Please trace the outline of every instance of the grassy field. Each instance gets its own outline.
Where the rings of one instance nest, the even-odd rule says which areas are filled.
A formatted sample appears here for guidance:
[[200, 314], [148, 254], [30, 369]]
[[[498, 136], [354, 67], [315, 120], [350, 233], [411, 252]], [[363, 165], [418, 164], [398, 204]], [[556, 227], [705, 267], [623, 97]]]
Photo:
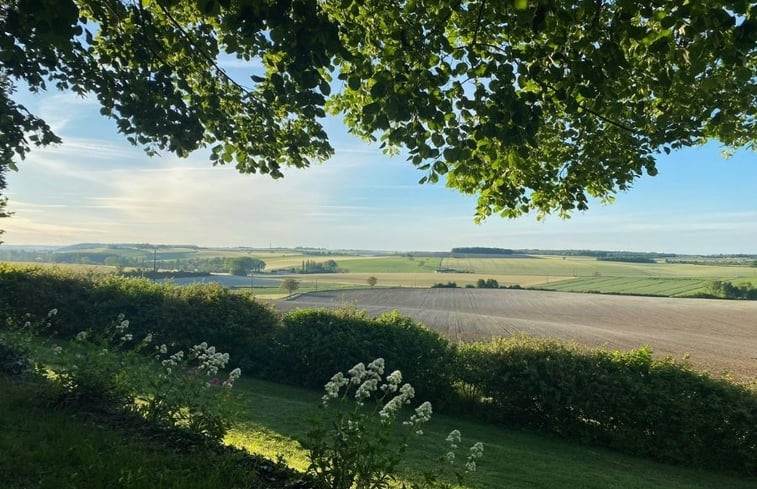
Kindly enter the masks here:
[[538, 285], [540, 288], [557, 291], [574, 292], [593, 292], [623, 294], [664, 296], [668, 297], [685, 296], [703, 292], [708, 281], [703, 279], [681, 278], [634, 277], [584, 277]]
[[[756, 481], [719, 474], [669, 466], [600, 449], [582, 446], [551, 437], [439, 415], [435, 415], [419, 440], [423, 443], [410, 448], [402, 474], [402, 478], [411, 479], [417, 477], [419, 472], [434, 465], [437, 457], [447, 452], [447, 445], [443, 440], [452, 429], [459, 429], [463, 436], [463, 445], [467, 447], [476, 441], [484, 442], [485, 452], [478, 471], [471, 476], [468, 487], [480, 489], [589, 488], [603, 489], [610, 488], [637, 489], [662, 488], [747, 488]], [[305, 453], [298, 442], [310, 428], [310, 421], [319, 414], [318, 405], [321, 393], [249, 379], [240, 384], [248, 406], [244, 420], [226, 439], [230, 443], [275, 459], [280, 453], [293, 466], [302, 470], [306, 465]]]
[[[38, 488], [42, 489], [114, 487], [132, 489], [232, 489], [267, 487], [237, 457], [206, 452], [186, 452], [162, 445], [150, 438], [138, 437], [91, 415], [80, 415], [69, 409], [54, 409], [39, 403], [40, 386], [23, 384], [0, 377], [0, 478], [4, 489]], [[420, 442], [407, 453], [400, 476], [405, 480], [413, 479], [446, 451], [445, 437], [451, 429], [461, 429], [464, 447], [481, 440], [485, 446], [484, 457], [465, 487], [481, 489], [530, 489], [564, 487], [592, 489], [618, 488], [629, 489], [745, 489], [754, 487], [755, 479], [665, 465], [612, 452], [578, 445], [554, 438], [437, 415], [425, 429]], [[254, 380], [245, 380], [236, 387], [243, 395], [246, 408], [237, 426], [228, 436], [227, 442], [274, 459], [281, 454], [293, 467], [301, 469], [306, 465], [305, 454], [298, 441], [310, 427], [309, 421], [319, 414], [318, 404], [320, 393]]]
[[240, 489], [244, 488], [264, 489], [266, 484], [256, 484], [254, 475], [235, 457], [222, 456], [211, 452], [185, 452], [159, 444], [150, 439], [127, 435], [117, 427], [109, 426], [96, 416], [81, 414], [69, 409], [54, 409], [41, 403], [45, 394], [38, 384], [18, 383], [0, 375], [0, 487], [7, 489], [117, 488], [122, 489]]

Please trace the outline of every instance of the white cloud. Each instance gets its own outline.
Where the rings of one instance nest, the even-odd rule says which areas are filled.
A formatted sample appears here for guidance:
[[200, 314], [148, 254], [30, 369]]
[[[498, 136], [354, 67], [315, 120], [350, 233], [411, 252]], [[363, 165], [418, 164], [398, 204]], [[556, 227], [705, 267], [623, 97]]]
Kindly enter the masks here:
[[54, 132], [59, 135], [65, 129], [73, 122], [87, 115], [86, 109], [95, 107], [99, 105], [97, 101], [94, 97], [82, 97], [70, 92], [58, 92], [53, 94], [47, 94], [43, 96], [38, 96], [38, 115], [45, 120]]

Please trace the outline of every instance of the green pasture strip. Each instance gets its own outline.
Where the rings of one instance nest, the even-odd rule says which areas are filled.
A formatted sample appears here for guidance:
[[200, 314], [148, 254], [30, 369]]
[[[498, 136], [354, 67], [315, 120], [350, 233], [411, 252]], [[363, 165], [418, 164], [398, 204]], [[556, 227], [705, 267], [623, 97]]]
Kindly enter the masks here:
[[271, 486], [257, 479], [256, 473], [236, 454], [222, 454], [204, 450], [184, 451], [162, 445], [145, 437], [138, 437], [103, 423], [103, 419], [68, 409], [47, 407], [38, 400], [45, 397], [44, 386], [36, 383], [23, 383], [0, 376], [0, 487], [7, 489], [117, 488], [122, 489], [263, 489]]
[[[472, 489], [597, 488], [637, 489], [752, 488], [757, 481], [752, 478], [666, 465], [601, 449], [583, 446], [561, 439], [437, 414], [423, 429], [424, 433], [408, 451], [401, 478], [413, 479], [424, 470], [434, 467], [437, 457], [446, 453], [448, 448], [444, 439], [451, 430], [460, 429], [463, 438], [464, 449], [479, 440], [485, 444], [484, 458], [480, 461], [478, 471], [472, 474], [466, 486]], [[280, 454], [294, 467], [301, 469], [307, 465], [304, 451], [298, 442], [312, 426], [311, 421], [322, 412], [318, 407], [321, 393], [257, 380], [244, 378], [235, 388], [244, 395], [247, 406], [244, 418], [227, 437], [227, 442], [273, 458]]]
[[342, 259], [334, 258], [340, 268], [346, 270], [351, 273], [431, 273], [438, 269], [440, 265], [441, 259], [437, 257], [415, 257], [393, 256], [387, 256], [385, 257], [377, 257], [355, 258]]
[[578, 278], [538, 285], [537, 288], [568, 292], [583, 292], [594, 291], [602, 293], [637, 294], [663, 296], [672, 296], [696, 293], [705, 287], [707, 280], [699, 279], [675, 278], [640, 277], [592, 277], [590, 278]]

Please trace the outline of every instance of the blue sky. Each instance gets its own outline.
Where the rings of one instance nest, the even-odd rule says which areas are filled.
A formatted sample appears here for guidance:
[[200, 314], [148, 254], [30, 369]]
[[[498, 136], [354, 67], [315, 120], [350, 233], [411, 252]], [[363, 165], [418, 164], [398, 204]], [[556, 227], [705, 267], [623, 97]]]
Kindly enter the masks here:
[[308, 246], [334, 248], [390, 250], [445, 250], [457, 246], [492, 246], [514, 248], [627, 250], [690, 253], [757, 253], [757, 152], [742, 151], [725, 160], [717, 143], [677, 152], [659, 160], [659, 176], [639, 179], [631, 191], [619, 194], [614, 205], [597, 204], [565, 221], [553, 215], [540, 223], [532, 214], [511, 221], [494, 216], [479, 226], [472, 221], [476, 198], [461, 195], [443, 185], [417, 185], [421, 174], [401, 157], [387, 158], [378, 149], [347, 134], [337, 119], [327, 123], [336, 154], [330, 161], [304, 170], [289, 170], [282, 181], [259, 175], [240, 175], [231, 167], [212, 167], [204, 151], [183, 160], [171, 155], [149, 158], [118, 135], [113, 122], [99, 116], [97, 102], [67, 93], [51, 93], [35, 96], [25, 94], [20, 101], [47, 121], [64, 141], [60, 146], [35, 150], [8, 177], [9, 208], [16, 215], [0, 222], [6, 244], [53, 245], [92, 242], [190, 243], [207, 246]]

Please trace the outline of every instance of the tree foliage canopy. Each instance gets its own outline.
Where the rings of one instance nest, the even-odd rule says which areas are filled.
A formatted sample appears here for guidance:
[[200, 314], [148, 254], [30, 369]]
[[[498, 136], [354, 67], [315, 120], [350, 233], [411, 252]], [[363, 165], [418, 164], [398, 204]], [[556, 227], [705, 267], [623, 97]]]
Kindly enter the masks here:
[[[0, 172], [27, 154], [31, 147], [60, 141], [47, 124], [13, 100], [17, 83], [39, 92], [51, 86], [98, 97], [103, 115], [113, 118], [128, 140], [152, 153], [161, 150], [183, 155], [202, 147], [211, 147], [213, 164], [234, 164], [240, 172], [260, 172], [281, 178], [283, 166], [304, 167], [334, 154], [322, 123], [327, 113], [341, 115], [350, 131], [368, 140], [379, 140], [387, 153], [404, 152], [423, 175], [420, 182], [446, 180], [447, 186], [478, 197], [477, 219], [491, 215], [516, 216], [529, 211], [568, 213], [586, 208], [589, 195], [609, 200], [643, 174], [655, 175], [655, 155], [717, 139], [728, 148], [755, 147], [757, 108], [757, 4], [747, 0], [656, 0], [641, 2], [627, 0], [126, 0], [6, 0], [0, 7]], [[245, 80], [233, 80], [216, 62], [222, 53], [261, 62], [265, 70]]]
[[245, 276], [252, 272], [260, 272], [265, 268], [266, 264], [263, 260], [252, 257], [234, 257], [226, 260], [226, 267], [230, 274], [238, 276]]

